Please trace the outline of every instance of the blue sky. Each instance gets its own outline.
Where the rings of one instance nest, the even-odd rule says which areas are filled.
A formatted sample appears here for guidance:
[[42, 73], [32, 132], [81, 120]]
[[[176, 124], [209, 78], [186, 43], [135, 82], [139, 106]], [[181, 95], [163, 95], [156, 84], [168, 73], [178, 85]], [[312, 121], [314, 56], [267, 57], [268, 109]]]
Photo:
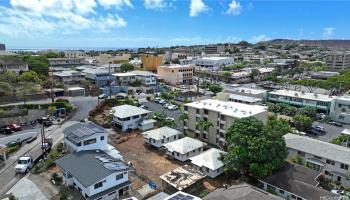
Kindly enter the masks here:
[[244, 40], [254, 43], [259, 41], [278, 38], [297, 39], [350, 39], [350, 1], [341, 0], [329, 1], [321, 1], [311, 0], [307, 1], [297, 0], [292, 1], [278, 0], [265, 1], [261, 0], [129, 0], [0, 0], [0, 42], [7, 44], [8, 48], [55, 48], [100, 47], [137, 47], [203, 44], [222, 42], [236, 42]]

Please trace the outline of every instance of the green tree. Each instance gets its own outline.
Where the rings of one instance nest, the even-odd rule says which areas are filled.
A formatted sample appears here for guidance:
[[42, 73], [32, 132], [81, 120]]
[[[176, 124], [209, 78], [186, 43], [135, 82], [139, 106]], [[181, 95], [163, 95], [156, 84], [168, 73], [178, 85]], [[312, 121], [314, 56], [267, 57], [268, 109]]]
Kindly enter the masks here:
[[135, 81], [129, 83], [130, 86], [135, 87], [140, 87], [142, 85], [142, 81], [140, 79], [136, 79]]
[[231, 77], [232, 73], [227, 71], [226, 70], [223, 74], [224, 78], [225, 76], [226, 82], [229, 82], [229, 78]]
[[291, 130], [290, 129], [289, 125], [286, 121], [278, 119], [274, 117], [269, 118], [265, 126], [263, 122], [253, 117], [244, 118], [235, 120], [225, 135], [228, 147], [228, 154], [222, 157], [225, 164], [226, 171], [230, 171], [235, 170], [241, 173], [242, 175], [255, 178], [261, 178], [270, 175], [273, 171], [278, 169], [283, 165], [284, 161], [288, 154], [286, 146], [282, 136]]
[[188, 119], [188, 114], [184, 113], [181, 113], [178, 118], [179, 121], [184, 121]]
[[13, 89], [12, 87], [9, 83], [5, 82], [0, 82], [0, 96], [7, 96], [12, 94]]
[[250, 72], [250, 76], [251, 80], [255, 80], [253, 79], [260, 74], [260, 71], [257, 69], [252, 69], [251, 74]]
[[35, 71], [30, 71], [22, 73], [19, 77], [19, 81], [25, 83], [31, 82], [32, 83], [40, 83], [40, 79], [38, 75]]
[[36, 73], [41, 74], [47, 75], [49, 70], [49, 62], [46, 56], [26, 56], [28, 57], [24, 57], [24, 62], [25, 60], [28, 64], [29, 69], [36, 72]]
[[131, 71], [134, 70], [134, 65], [133, 65], [129, 63], [125, 63], [120, 66], [120, 70], [123, 72]]
[[219, 84], [209, 84], [208, 89], [210, 91], [214, 93], [215, 94], [222, 91], [223, 89], [223, 87]]
[[17, 83], [18, 81], [18, 75], [15, 73], [11, 71], [6, 71], [2, 73], [0, 73], [0, 81], [2, 82], [6, 82], [12, 84]]
[[198, 124], [199, 128], [203, 131], [208, 131], [210, 127], [214, 126], [213, 125], [212, 123], [203, 119], [202, 119], [200, 120], [199, 120]]
[[309, 116], [303, 115], [295, 115], [293, 119], [293, 123], [296, 129], [300, 131], [305, 131], [311, 128], [313, 123], [312, 117], [311, 119]]

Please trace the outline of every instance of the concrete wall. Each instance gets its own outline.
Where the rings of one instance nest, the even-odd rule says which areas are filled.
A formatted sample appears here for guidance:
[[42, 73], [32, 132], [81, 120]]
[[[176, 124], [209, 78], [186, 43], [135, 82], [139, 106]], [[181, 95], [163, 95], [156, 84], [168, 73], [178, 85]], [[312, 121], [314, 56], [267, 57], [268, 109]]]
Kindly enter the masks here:
[[25, 123], [29, 121], [32, 121], [37, 120], [37, 119], [47, 115], [48, 113], [47, 109], [43, 109], [37, 110], [38, 109], [33, 110], [29, 109], [31, 110], [28, 110], [28, 114], [24, 116], [18, 117], [12, 117], [4, 118], [0, 118], [0, 124], [1, 126], [10, 124], [15, 123], [19, 124], [21, 123]]

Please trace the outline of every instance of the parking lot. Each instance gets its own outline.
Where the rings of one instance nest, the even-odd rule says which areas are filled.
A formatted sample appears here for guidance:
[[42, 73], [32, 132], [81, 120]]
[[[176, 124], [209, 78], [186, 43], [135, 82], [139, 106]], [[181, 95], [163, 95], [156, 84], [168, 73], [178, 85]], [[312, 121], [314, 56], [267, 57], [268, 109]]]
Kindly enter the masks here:
[[174, 118], [177, 126], [176, 128], [181, 131], [183, 131], [183, 122], [178, 120], [179, 116], [181, 115], [181, 111], [179, 109], [177, 110], [169, 110], [165, 108], [160, 104], [153, 102], [150, 101], [143, 104], [145, 105], [149, 108], [146, 109], [149, 110], [153, 112], [158, 112], [163, 113], [168, 117]]
[[343, 127], [340, 127], [332, 125], [325, 123], [323, 123], [315, 122], [314, 125], [319, 125], [325, 128], [326, 132], [327, 133], [319, 134], [314, 138], [316, 139], [327, 142], [329, 142], [335, 138], [339, 137], [344, 129], [350, 129], [350, 125], [345, 125], [344, 123]]

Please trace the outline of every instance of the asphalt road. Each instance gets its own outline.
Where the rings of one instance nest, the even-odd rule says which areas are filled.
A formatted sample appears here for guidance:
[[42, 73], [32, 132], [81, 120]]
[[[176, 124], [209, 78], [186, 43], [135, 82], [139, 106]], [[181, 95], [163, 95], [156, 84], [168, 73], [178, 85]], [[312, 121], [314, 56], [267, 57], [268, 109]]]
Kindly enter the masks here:
[[[21, 147], [22, 148], [12, 155], [8, 159], [5, 163], [5, 166], [0, 169], [0, 196], [4, 195], [9, 189], [21, 179], [25, 175], [16, 175], [14, 169], [16, 162], [18, 158], [24, 155], [34, 155], [38, 154], [41, 150], [40, 137], [32, 142]], [[76, 109], [71, 119], [67, 121], [61, 125], [56, 125], [52, 126], [47, 129], [46, 136], [52, 137], [54, 145], [59, 143], [63, 138], [63, 130], [67, 127], [75, 123], [81, 119], [87, 118], [89, 111], [93, 109], [97, 104], [97, 97], [69, 97], [70, 102], [76, 106]], [[49, 98], [48, 100], [44, 100], [28, 102], [27, 103], [39, 104], [47, 102], [51, 102]], [[16, 103], [11, 105], [18, 104]]]
[[339, 137], [344, 129], [350, 129], [350, 125], [343, 125], [343, 127], [339, 127], [325, 123], [323, 123], [315, 122], [314, 125], [319, 125], [325, 128], [326, 131], [327, 132], [323, 134], [319, 134], [313, 138], [323, 141], [328, 142], [329, 142], [335, 138]]
[[173, 110], [169, 110], [165, 108], [160, 104], [153, 102], [147, 102], [143, 104], [149, 108], [146, 110], [149, 110], [153, 112], [158, 112], [163, 113], [168, 117], [174, 118], [175, 120], [176, 125], [177, 125], [176, 129], [183, 131], [183, 122], [178, 120], [178, 118], [181, 114], [181, 111], [179, 109], [174, 111]]

